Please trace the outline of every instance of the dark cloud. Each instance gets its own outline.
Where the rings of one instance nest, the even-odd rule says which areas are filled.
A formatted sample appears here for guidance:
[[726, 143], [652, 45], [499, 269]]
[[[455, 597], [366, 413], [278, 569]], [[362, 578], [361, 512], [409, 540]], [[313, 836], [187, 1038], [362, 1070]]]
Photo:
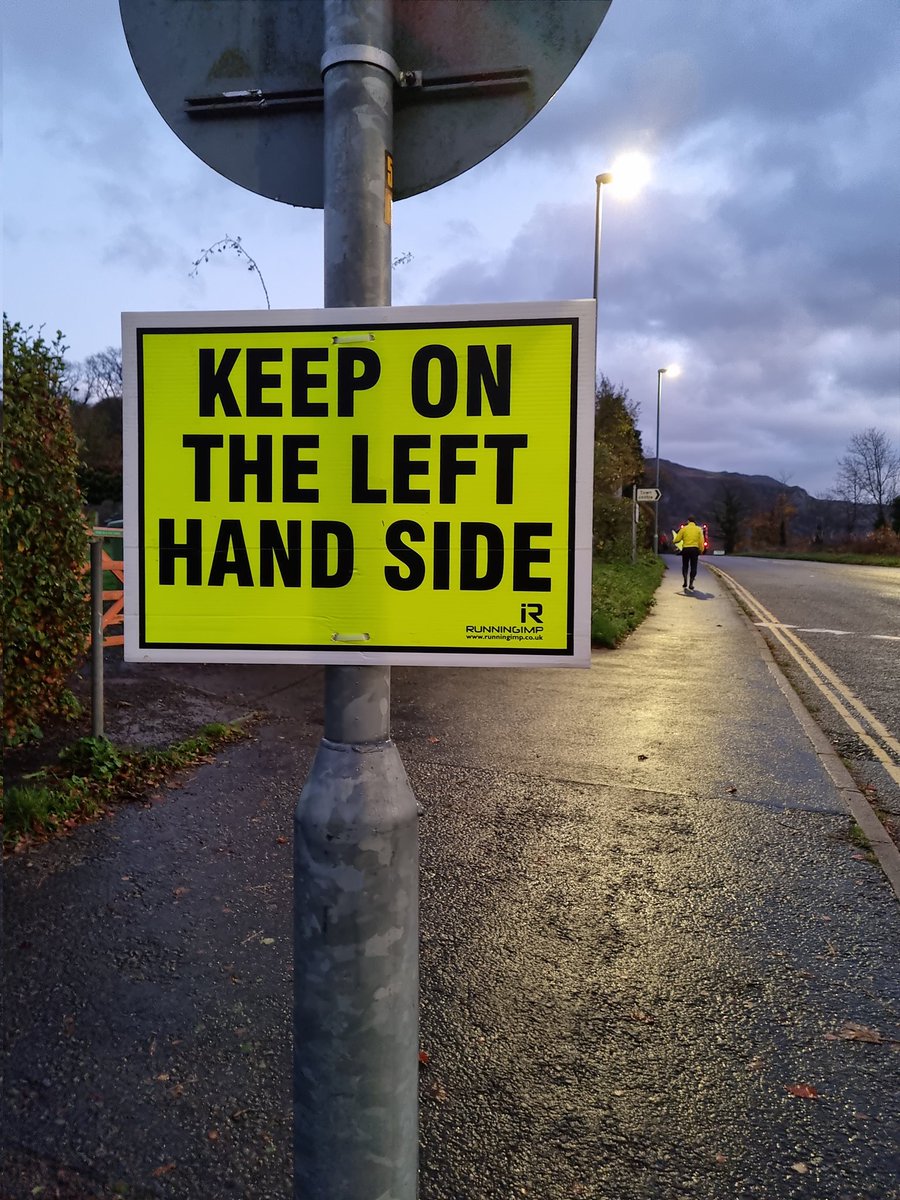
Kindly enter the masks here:
[[[517, 138], [459, 181], [397, 207], [395, 252], [413, 250], [413, 261], [395, 273], [395, 293], [409, 303], [457, 303], [588, 296], [592, 286], [594, 176], [622, 150], [641, 147], [655, 156], [656, 176], [644, 195], [629, 205], [609, 194], [604, 207], [599, 314], [600, 368], [641, 404], [645, 448], [653, 440], [658, 366], [679, 357], [685, 374], [663, 386], [662, 455], [695, 466], [789, 476], [811, 490], [825, 490], [852, 433], [873, 424], [900, 437], [900, 160], [900, 22], [896, 0], [615, 0], [592, 46], [560, 92]], [[228, 233], [241, 236], [262, 267], [274, 304], [321, 303], [321, 215], [271, 204], [228, 183], [197, 160], [167, 129], [140, 85], [127, 51], [115, 0], [11, 0], [5, 10], [7, 298], [16, 317], [72, 332], [79, 358], [116, 340], [119, 308], [251, 307], [259, 302], [259, 282], [226, 259], [189, 281], [190, 265], [202, 249]]]
[[831, 0], [786, 4], [781, 0], [692, 0], [688, 3], [672, 3], [668, 0], [644, 0], [639, 4], [613, 4], [579, 70], [515, 143], [511, 153], [560, 157], [592, 140], [606, 156], [641, 139], [652, 150], [719, 120], [750, 115], [767, 125], [818, 123], [825, 114], [842, 112], [884, 75], [896, 76], [900, 31], [895, 0]]

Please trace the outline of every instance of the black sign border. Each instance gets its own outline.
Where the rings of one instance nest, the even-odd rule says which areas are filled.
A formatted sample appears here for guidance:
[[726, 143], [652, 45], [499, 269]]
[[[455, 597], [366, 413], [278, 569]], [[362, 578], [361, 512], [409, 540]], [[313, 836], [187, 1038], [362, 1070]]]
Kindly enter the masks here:
[[[325, 655], [354, 653], [362, 659], [372, 655], [400, 655], [412, 658], [421, 655], [459, 655], [467, 658], [486, 655], [506, 657], [574, 657], [575, 557], [576, 484], [578, 436], [578, 360], [579, 318], [561, 316], [541, 318], [498, 318], [450, 321], [289, 324], [267, 325], [139, 326], [135, 328], [137, 383], [137, 430], [139, 613], [137, 649], [141, 650], [238, 651], [315, 653]], [[326, 330], [334, 334], [369, 332], [380, 327], [387, 330], [476, 329], [507, 327], [567, 326], [571, 335], [571, 355], [569, 409], [568, 553], [565, 650], [559, 646], [489, 645], [482, 647], [436, 646], [352, 646], [347, 644], [297, 643], [149, 641], [146, 636], [145, 543], [144, 364], [144, 336], [269, 333], [273, 335]]]

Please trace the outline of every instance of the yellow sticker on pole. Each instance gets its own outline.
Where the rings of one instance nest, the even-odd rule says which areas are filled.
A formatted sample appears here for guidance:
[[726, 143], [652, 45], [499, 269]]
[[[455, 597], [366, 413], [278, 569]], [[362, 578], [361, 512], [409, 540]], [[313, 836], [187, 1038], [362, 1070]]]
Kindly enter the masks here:
[[593, 303], [577, 301], [558, 304], [254, 313], [124, 314], [122, 323], [126, 381], [126, 656], [129, 660], [354, 663], [467, 663], [471, 665], [586, 665], [589, 661], [590, 524], [593, 427]]

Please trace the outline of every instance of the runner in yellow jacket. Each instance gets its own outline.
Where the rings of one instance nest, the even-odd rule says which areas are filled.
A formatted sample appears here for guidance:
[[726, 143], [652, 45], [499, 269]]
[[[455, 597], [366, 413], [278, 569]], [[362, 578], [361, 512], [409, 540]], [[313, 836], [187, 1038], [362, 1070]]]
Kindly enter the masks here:
[[682, 555], [682, 563], [683, 585], [684, 590], [694, 590], [694, 585], [700, 553], [704, 545], [704, 537], [702, 528], [696, 524], [693, 517], [688, 517], [688, 522], [675, 533], [674, 542], [681, 547]]

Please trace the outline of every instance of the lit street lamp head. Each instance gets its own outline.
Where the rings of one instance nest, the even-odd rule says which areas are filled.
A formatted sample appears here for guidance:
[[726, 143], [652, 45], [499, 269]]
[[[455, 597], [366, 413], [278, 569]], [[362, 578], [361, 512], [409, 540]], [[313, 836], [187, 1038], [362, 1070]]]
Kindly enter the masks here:
[[611, 174], [616, 183], [616, 192], [623, 197], [628, 198], [636, 196], [649, 182], [652, 172], [650, 159], [644, 154], [638, 151], [632, 151], [619, 156], [612, 165]]
[[606, 172], [597, 176], [595, 181], [597, 185], [607, 185], [611, 183], [614, 177], [612, 173]]

